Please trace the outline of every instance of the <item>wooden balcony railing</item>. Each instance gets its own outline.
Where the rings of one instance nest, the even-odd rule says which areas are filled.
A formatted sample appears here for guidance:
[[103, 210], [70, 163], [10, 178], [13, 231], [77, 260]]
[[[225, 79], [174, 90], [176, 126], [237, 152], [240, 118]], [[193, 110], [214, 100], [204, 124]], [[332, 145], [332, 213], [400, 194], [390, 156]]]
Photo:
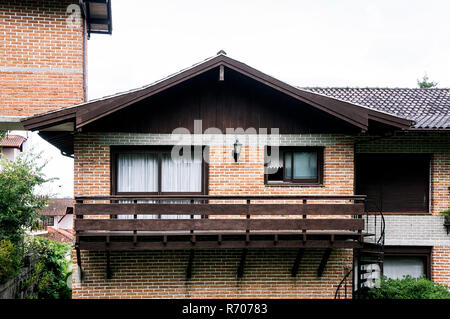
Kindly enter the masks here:
[[[76, 197], [75, 216], [76, 245], [78, 249], [106, 250], [154, 249], [236, 248], [331, 248], [361, 248], [364, 236], [364, 206], [365, 196], [258, 196], [172, 195], [134, 196], [112, 196]], [[122, 215], [128, 215], [127, 219], [117, 218]], [[151, 215], [151, 220], [141, 217]]]

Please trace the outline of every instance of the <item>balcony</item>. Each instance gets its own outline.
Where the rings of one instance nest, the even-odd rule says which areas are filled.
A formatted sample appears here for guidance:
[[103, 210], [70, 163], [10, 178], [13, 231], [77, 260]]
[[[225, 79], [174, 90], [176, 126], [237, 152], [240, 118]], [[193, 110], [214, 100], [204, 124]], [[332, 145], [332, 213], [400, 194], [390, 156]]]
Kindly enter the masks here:
[[247, 248], [361, 248], [365, 237], [372, 235], [365, 232], [365, 196], [260, 196], [168, 195], [134, 196], [114, 196], [76, 197], [75, 216], [76, 246], [77, 250], [141, 250]]

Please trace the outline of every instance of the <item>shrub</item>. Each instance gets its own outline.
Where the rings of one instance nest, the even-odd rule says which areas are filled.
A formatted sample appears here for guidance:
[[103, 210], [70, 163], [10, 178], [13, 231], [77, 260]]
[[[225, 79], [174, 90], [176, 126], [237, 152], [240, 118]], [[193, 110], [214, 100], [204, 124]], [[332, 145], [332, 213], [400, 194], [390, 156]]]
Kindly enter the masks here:
[[407, 276], [401, 279], [387, 279], [385, 276], [381, 281], [380, 288], [374, 288], [369, 290], [367, 294], [369, 299], [450, 299], [450, 291], [449, 287], [434, 282], [423, 278], [414, 278], [410, 276]]
[[28, 249], [33, 251], [38, 261], [35, 267], [32, 275], [27, 281], [25, 285], [29, 286], [36, 283], [36, 297], [39, 299], [71, 299], [71, 290], [67, 284], [67, 279], [71, 273], [70, 268], [71, 262], [67, 257], [71, 249], [69, 244], [57, 242], [41, 237], [35, 237], [31, 242]]
[[20, 251], [11, 241], [7, 240], [1, 240], [0, 243], [0, 285], [6, 282], [18, 274], [21, 264], [21, 256]]
[[449, 209], [440, 212], [441, 215], [448, 217], [450, 217], [450, 208], [447, 208]]

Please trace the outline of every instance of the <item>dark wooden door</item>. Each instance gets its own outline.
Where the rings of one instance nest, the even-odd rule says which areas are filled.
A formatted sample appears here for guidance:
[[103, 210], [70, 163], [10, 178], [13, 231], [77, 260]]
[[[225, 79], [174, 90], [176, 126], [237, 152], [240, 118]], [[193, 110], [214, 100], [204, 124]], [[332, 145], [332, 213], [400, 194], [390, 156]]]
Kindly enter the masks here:
[[397, 212], [428, 212], [429, 194], [429, 175], [430, 159], [429, 155], [417, 154], [359, 154], [356, 156], [355, 171], [356, 194], [366, 194], [368, 197], [368, 207], [369, 211]]

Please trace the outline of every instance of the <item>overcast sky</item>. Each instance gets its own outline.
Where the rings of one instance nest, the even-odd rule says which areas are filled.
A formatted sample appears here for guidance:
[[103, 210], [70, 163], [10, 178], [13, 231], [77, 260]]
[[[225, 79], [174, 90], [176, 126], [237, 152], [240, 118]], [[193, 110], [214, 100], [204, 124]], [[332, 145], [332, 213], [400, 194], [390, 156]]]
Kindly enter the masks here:
[[[347, 0], [284, 1], [190, 0], [153, 1], [143, 0], [112, 0], [113, 35], [92, 35], [88, 43], [88, 94], [91, 99], [146, 85], [214, 55], [222, 48], [230, 56], [290, 84], [300, 86], [417, 87], [416, 81], [426, 72], [430, 79], [439, 83], [438, 87], [450, 87], [450, 1], [375, 1]], [[60, 195], [71, 196], [73, 191], [73, 165], [71, 159], [60, 160], [61, 156], [53, 149], [52, 172], [60, 176]]]

